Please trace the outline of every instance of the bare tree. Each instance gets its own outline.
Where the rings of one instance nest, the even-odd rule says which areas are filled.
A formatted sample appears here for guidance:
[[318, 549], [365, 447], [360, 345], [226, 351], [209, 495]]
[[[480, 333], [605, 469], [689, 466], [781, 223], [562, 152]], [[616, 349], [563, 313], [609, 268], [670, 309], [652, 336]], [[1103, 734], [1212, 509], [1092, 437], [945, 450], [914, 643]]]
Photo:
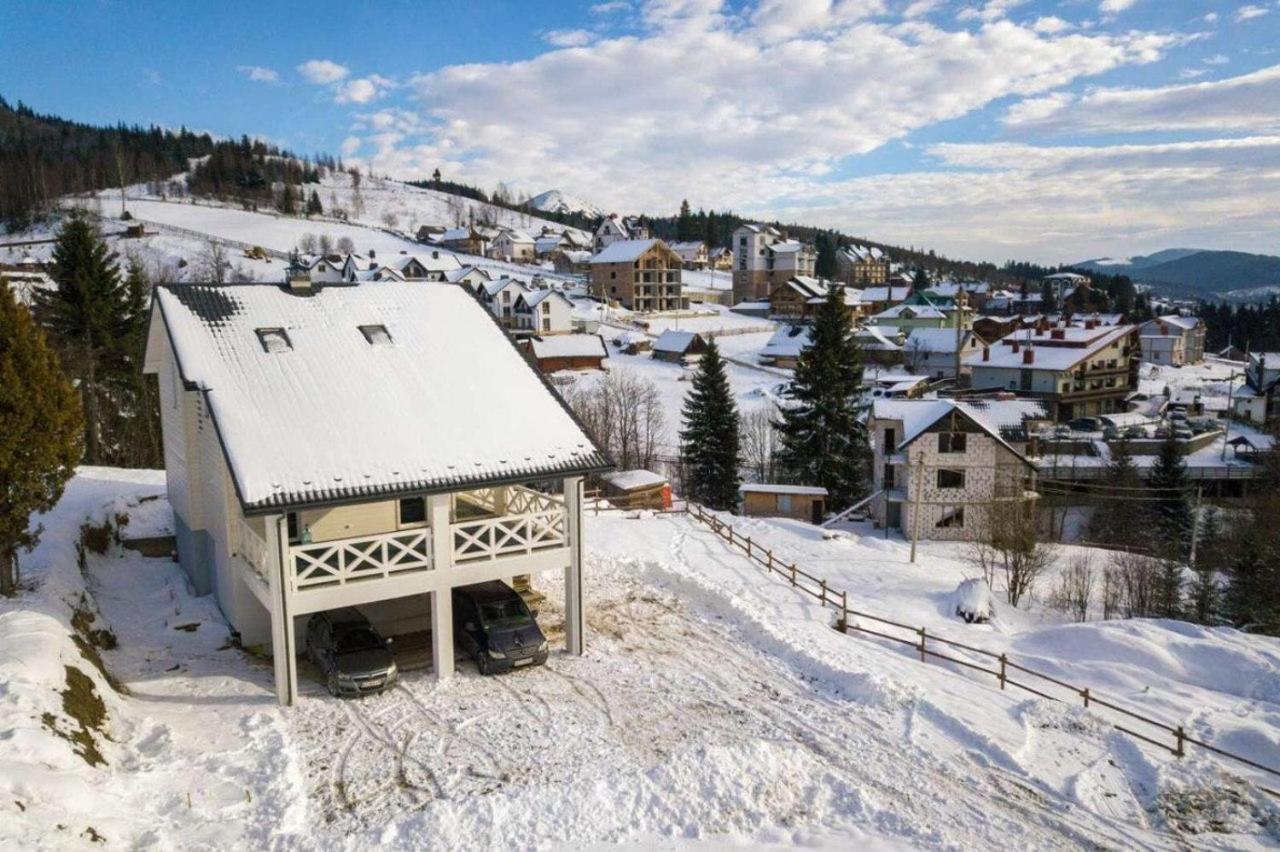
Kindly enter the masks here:
[[399, 218], [393, 211], [387, 211], [381, 217], [382, 221], [388, 228], [395, 229], [399, 223]]
[[1050, 595], [1048, 603], [1053, 609], [1066, 613], [1076, 620], [1082, 622], [1088, 620], [1088, 614], [1095, 581], [1095, 574], [1090, 553], [1086, 552], [1073, 555], [1060, 575], [1058, 583]]
[[297, 241], [297, 246], [300, 252], [308, 254], [315, 254], [317, 249], [317, 239], [314, 233], [307, 232], [302, 234]]
[[1104, 565], [1102, 579], [1102, 617], [1105, 621], [1115, 617], [1120, 613], [1124, 597], [1124, 587], [1121, 569], [1112, 561]]
[[653, 467], [665, 434], [665, 417], [658, 388], [652, 382], [630, 371], [621, 369], [607, 371], [597, 383], [588, 388], [575, 387], [565, 399], [585, 425], [595, 441], [610, 454], [621, 469]]
[[740, 443], [743, 463], [749, 467], [758, 479], [763, 482], [773, 481], [776, 476], [775, 452], [778, 444], [777, 433], [773, 424], [777, 416], [775, 406], [769, 404], [751, 409], [740, 416]]
[[338, 252], [344, 255], [355, 253], [355, 245], [353, 239], [348, 236], [341, 236], [336, 241], [335, 245]]
[[1121, 608], [1126, 618], [1141, 617], [1148, 617], [1156, 614], [1156, 608], [1161, 566], [1160, 560], [1139, 553], [1123, 552], [1114, 552], [1110, 562], [1116, 569], [1122, 591]]
[[317, 243], [317, 248], [320, 254], [325, 255], [330, 255], [333, 251], [333, 239], [328, 233], [319, 235]]
[[910, 341], [904, 352], [904, 358], [905, 364], [911, 373], [919, 375], [922, 367], [927, 364], [931, 350], [925, 342], [918, 338]]
[[353, 216], [358, 217], [362, 215], [364, 210], [364, 205], [361, 190], [361, 184], [362, 180], [360, 171], [356, 166], [349, 170], [352, 185], [351, 212]]
[[203, 281], [218, 284], [227, 283], [231, 265], [225, 247], [216, 241], [209, 241], [201, 254], [198, 263], [199, 278]]
[[969, 560], [982, 571], [990, 586], [997, 573], [1004, 576], [1007, 601], [1014, 606], [1033, 592], [1036, 581], [1056, 559], [1056, 551], [1054, 547], [1039, 540], [1035, 512], [1028, 510], [1002, 506], [999, 510], [987, 512], [983, 532], [970, 548]]

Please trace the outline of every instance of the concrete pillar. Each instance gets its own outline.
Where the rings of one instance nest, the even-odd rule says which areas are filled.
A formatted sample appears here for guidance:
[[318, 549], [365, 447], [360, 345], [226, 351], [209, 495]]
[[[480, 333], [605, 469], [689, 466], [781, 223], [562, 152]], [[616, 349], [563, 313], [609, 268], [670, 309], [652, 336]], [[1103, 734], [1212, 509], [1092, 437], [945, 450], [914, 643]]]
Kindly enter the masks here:
[[582, 533], [582, 507], [583, 479], [579, 477], [568, 477], [563, 480], [563, 493], [567, 519], [566, 530], [570, 553], [569, 562], [565, 570], [565, 631], [566, 651], [573, 655], [582, 655], [584, 651], [585, 626], [582, 575], [583, 538]]
[[274, 679], [278, 701], [283, 706], [291, 706], [296, 702], [297, 690], [296, 656], [293, 617], [289, 608], [290, 590], [287, 578], [288, 562], [287, 557], [288, 543], [283, 516], [272, 516], [265, 519], [269, 554], [275, 554], [275, 564], [268, 567], [268, 577], [270, 586], [272, 651], [274, 670]]
[[[451, 677], [454, 671], [453, 627], [451, 593], [447, 587], [431, 593], [432, 650], [434, 671], [438, 681]], [[453, 565], [453, 539], [450, 521], [450, 494], [427, 496], [427, 507], [431, 533], [433, 571], [440, 573], [449, 573]]]

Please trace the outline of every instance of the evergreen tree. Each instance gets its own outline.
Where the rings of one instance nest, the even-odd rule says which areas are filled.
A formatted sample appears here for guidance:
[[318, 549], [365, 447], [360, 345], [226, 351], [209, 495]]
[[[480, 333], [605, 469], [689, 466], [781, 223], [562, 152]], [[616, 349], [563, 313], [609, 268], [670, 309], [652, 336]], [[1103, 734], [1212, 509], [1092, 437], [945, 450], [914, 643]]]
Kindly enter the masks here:
[[792, 479], [805, 484], [824, 487], [829, 491], [828, 504], [833, 511], [843, 510], [866, 494], [870, 471], [870, 446], [864, 423], [859, 418], [863, 361], [861, 349], [851, 334], [850, 312], [844, 301], [842, 287], [832, 287], [812, 322], [809, 344], [802, 348], [792, 381], [784, 393], [790, 402], [782, 407], [782, 421], [776, 424], [780, 436], [779, 463]]
[[286, 182], [281, 193], [278, 206], [280, 212], [286, 215], [295, 215], [297, 211], [297, 199], [293, 187], [290, 183]]
[[80, 459], [83, 428], [76, 392], [62, 372], [57, 357], [25, 307], [17, 304], [9, 287], [0, 287], [0, 594], [11, 595], [16, 591], [16, 550], [33, 546], [39, 534], [29, 524], [31, 513], [52, 509]]
[[1182, 564], [1178, 559], [1167, 558], [1161, 560], [1155, 583], [1155, 592], [1153, 602], [1154, 616], [1172, 619], [1181, 618], [1183, 613], [1183, 597], [1184, 581]]
[[819, 232], [815, 239], [817, 254], [815, 265], [815, 272], [818, 278], [835, 279], [839, 271], [837, 259], [838, 244], [835, 235], [830, 232]]
[[699, 365], [683, 407], [682, 451], [687, 469], [685, 489], [688, 498], [714, 509], [725, 510], [733, 508], [737, 503], [740, 478], [739, 415], [730, 389], [724, 363], [712, 338]]
[[681, 203], [677, 220], [676, 239], [680, 241], [692, 241], [698, 239], [697, 226], [686, 198]]
[[103, 444], [105, 419], [119, 414], [123, 407], [114, 398], [122, 385], [127, 385], [137, 364], [129, 355], [146, 318], [137, 299], [121, 281], [115, 257], [90, 223], [80, 214], [72, 214], [62, 226], [53, 254], [54, 289], [35, 292], [37, 316], [60, 350], [63, 364], [79, 386], [84, 417], [85, 463], [102, 464], [117, 461]]
[[1162, 443], [1149, 480], [1153, 502], [1152, 530], [1156, 537], [1157, 549], [1170, 558], [1185, 559], [1189, 549], [1194, 520], [1189, 498], [1191, 484], [1183, 456], [1183, 450], [1171, 432]]
[[1142, 495], [1143, 484], [1133, 459], [1130, 443], [1125, 437], [1110, 445], [1111, 459], [1107, 467], [1099, 490], [1101, 497], [1090, 518], [1090, 536], [1101, 543], [1122, 546], [1146, 546], [1151, 539], [1142, 515], [1142, 504], [1131, 498]]
[[920, 293], [929, 289], [930, 284], [928, 275], [923, 268], [918, 267], [913, 275], [912, 286], [914, 293]]
[[1221, 591], [1218, 579], [1218, 569], [1223, 566], [1222, 550], [1225, 543], [1219, 512], [1210, 508], [1204, 513], [1197, 542], [1197, 560], [1193, 567], [1195, 573], [1188, 591], [1187, 616], [1201, 624], [1216, 624], [1219, 618], [1221, 607]]
[[323, 215], [323, 207], [317, 191], [313, 189], [307, 201], [305, 212], [307, 216], [319, 215]]

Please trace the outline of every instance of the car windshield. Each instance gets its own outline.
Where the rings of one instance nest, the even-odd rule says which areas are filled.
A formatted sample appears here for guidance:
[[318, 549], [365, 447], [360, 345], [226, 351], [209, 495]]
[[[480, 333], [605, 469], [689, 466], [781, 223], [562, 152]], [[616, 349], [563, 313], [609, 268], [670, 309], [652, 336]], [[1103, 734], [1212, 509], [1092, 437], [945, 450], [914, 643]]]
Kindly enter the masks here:
[[482, 604], [480, 608], [481, 619], [487, 626], [498, 626], [527, 621], [528, 617], [520, 601], [511, 601], [499, 601]]
[[366, 628], [356, 628], [340, 634], [337, 638], [335, 651], [338, 655], [383, 648], [383, 643], [376, 633]]

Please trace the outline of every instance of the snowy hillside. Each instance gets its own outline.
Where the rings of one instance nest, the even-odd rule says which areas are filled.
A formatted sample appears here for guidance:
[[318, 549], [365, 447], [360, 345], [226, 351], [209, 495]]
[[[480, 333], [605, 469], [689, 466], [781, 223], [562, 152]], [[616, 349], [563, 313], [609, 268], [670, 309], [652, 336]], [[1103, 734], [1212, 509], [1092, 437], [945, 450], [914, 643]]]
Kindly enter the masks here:
[[[1081, 709], [999, 690], [958, 668], [920, 663], [911, 651], [832, 631], [829, 612], [762, 570], [701, 525], [685, 517], [588, 516], [587, 656], [554, 653], [546, 666], [499, 678], [479, 678], [467, 664], [445, 685], [416, 669], [388, 694], [338, 702], [309, 679], [292, 710], [274, 705], [268, 663], [235, 647], [211, 598], [191, 598], [180, 568], [167, 559], [147, 559], [112, 542], [76, 567], [81, 523], [127, 516], [126, 534], [161, 535], [171, 528], [161, 472], [83, 469], [45, 523], [45, 542], [22, 560], [27, 588], [0, 607], [0, 847], [27, 848], [80, 845], [235, 848], [564, 848], [616, 843], [667, 848], [701, 843], [852, 848], [1258, 848], [1276, 842], [1280, 809], [1249, 783], [1197, 753], [1181, 761], [1140, 747]], [[906, 564], [907, 544], [857, 527], [832, 540], [804, 524], [756, 520], [741, 528], [784, 558], [801, 560], [847, 585], [862, 607], [890, 612], [964, 641], [1006, 648], [1094, 685], [1268, 763], [1276, 758], [1280, 657], [1275, 640], [1154, 620], [1058, 626], [1050, 615], [999, 608], [991, 625], [966, 625], [949, 616], [944, 603], [964, 572], [955, 545], [923, 543], [920, 565]], [[549, 576], [542, 619], [553, 644], [561, 640], [561, 583]], [[102, 670], [82, 650], [98, 644]]]
[[566, 214], [581, 213], [590, 218], [600, 218], [608, 214], [604, 210], [592, 204], [574, 196], [569, 195], [558, 190], [549, 190], [532, 198], [529, 203], [531, 207], [545, 212]]

